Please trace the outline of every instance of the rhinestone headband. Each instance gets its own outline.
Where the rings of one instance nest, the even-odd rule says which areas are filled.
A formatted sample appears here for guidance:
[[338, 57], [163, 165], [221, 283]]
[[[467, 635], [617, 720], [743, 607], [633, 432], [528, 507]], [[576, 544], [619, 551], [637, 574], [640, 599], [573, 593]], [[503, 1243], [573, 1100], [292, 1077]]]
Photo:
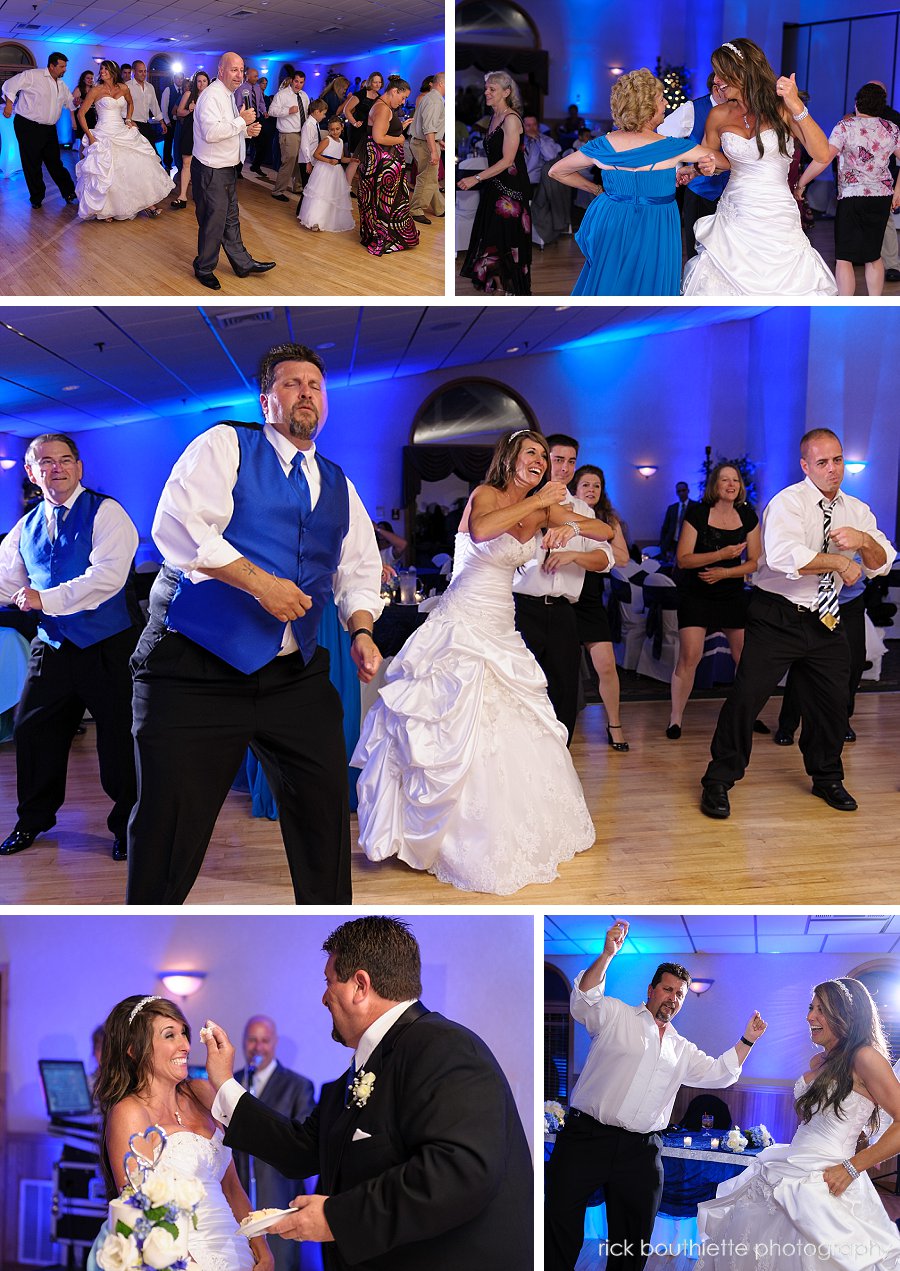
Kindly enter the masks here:
[[744, 55], [741, 50], [732, 43], [726, 42], [721, 46], [732, 51], [740, 60], [744, 60]]
[[517, 430], [511, 433], [509, 439], [510, 441], [521, 435], [530, 434], [533, 430], [527, 428], [523, 429]]
[[135, 1018], [147, 1004], [155, 1000], [162, 1000], [160, 995], [150, 995], [141, 999], [132, 1010], [129, 1016], [128, 1023], [129, 1027], [132, 1024]]

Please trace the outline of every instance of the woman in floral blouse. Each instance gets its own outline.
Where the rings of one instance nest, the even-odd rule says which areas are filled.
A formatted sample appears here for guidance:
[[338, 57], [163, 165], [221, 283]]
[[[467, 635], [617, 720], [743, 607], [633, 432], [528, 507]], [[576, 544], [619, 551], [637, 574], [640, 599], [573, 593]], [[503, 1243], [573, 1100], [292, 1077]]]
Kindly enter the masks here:
[[841, 297], [855, 294], [854, 264], [864, 265], [868, 295], [882, 295], [885, 271], [880, 253], [890, 210], [900, 210], [900, 172], [895, 184], [890, 177], [889, 162], [892, 155], [900, 159], [900, 127], [880, 117], [887, 104], [886, 91], [881, 84], [867, 83], [858, 92], [855, 100], [856, 114], [844, 117], [835, 127], [829, 137], [830, 159], [825, 162], [811, 162], [802, 176], [795, 192], [798, 200], [802, 199], [805, 186], [823, 171], [833, 159], [838, 158], [838, 202], [835, 223], [836, 277]]

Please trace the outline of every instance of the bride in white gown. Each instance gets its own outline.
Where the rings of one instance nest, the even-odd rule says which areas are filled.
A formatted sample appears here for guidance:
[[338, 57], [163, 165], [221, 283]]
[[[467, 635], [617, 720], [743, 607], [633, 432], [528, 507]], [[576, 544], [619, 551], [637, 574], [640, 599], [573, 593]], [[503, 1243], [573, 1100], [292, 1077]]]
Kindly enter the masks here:
[[[78, 215], [82, 220], [132, 220], [141, 210], [157, 217], [161, 211], [156, 207], [174, 188], [174, 182], [162, 166], [154, 148], [140, 133], [132, 121], [133, 104], [127, 85], [121, 82], [119, 66], [108, 59], [100, 64], [99, 80], [82, 103], [77, 115], [89, 147], [76, 167], [76, 192], [79, 200]], [[86, 113], [92, 106], [97, 110], [97, 123], [93, 130], [87, 127]]]
[[[515, 628], [512, 581], [515, 570], [533, 558], [537, 549], [565, 547], [577, 533], [600, 542], [613, 537], [609, 526], [560, 506], [567, 493], [564, 483], [551, 482], [537, 490], [550, 468], [546, 440], [537, 432], [518, 430], [499, 441], [484, 483], [475, 490], [461, 518], [451, 583], [422, 627], [408, 640], [389, 668], [377, 702], [368, 714], [351, 764], [363, 769], [359, 779], [359, 843], [373, 861], [393, 856], [461, 889], [508, 895], [531, 883], [546, 883], [557, 877], [557, 865], [594, 844], [595, 832], [566, 744], [567, 734], [550, 705], [543, 672]], [[541, 545], [538, 531], [549, 526]]]
[[222, 1129], [213, 1121], [209, 1110], [216, 1092], [208, 1082], [187, 1078], [187, 1060], [190, 1047], [190, 1029], [178, 1006], [163, 997], [129, 997], [114, 1007], [105, 1024], [101, 1062], [94, 1095], [103, 1116], [103, 1169], [111, 1195], [121, 1192], [126, 1182], [123, 1162], [132, 1135], [141, 1134], [151, 1125], [159, 1125], [169, 1138], [161, 1163], [177, 1175], [200, 1180], [206, 1192], [196, 1212], [197, 1227], [188, 1231], [189, 1265], [201, 1271], [273, 1271], [274, 1261], [263, 1236], [249, 1240], [236, 1234], [238, 1224], [251, 1208], [237, 1175], [230, 1149], [224, 1146]]
[[[900, 1267], [900, 1236], [865, 1170], [896, 1154], [900, 1145], [900, 1085], [889, 1063], [881, 1024], [871, 996], [861, 981], [844, 977], [817, 985], [807, 1017], [813, 1042], [823, 1048], [793, 1088], [801, 1123], [791, 1143], [767, 1148], [742, 1173], [719, 1186], [716, 1199], [699, 1205], [698, 1226], [707, 1243], [696, 1271], [730, 1271], [752, 1267], [759, 1271], [898, 1271]], [[895, 1120], [876, 1144], [857, 1151], [859, 1134], [876, 1132], [880, 1108]], [[747, 1256], [740, 1256], [736, 1246], [746, 1244]]]
[[711, 59], [715, 72], [728, 85], [726, 101], [710, 110], [703, 145], [716, 152], [718, 168], [730, 168], [730, 177], [713, 216], [701, 218], [694, 226], [698, 253], [686, 263], [683, 285], [684, 296], [778, 295], [783, 296], [838, 295], [836, 280], [803, 231], [798, 207], [788, 185], [788, 174], [796, 142], [800, 142], [815, 160], [829, 160], [829, 142], [800, 99], [793, 75], [777, 79], [761, 48], [748, 39], [738, 39], [715, 50]]

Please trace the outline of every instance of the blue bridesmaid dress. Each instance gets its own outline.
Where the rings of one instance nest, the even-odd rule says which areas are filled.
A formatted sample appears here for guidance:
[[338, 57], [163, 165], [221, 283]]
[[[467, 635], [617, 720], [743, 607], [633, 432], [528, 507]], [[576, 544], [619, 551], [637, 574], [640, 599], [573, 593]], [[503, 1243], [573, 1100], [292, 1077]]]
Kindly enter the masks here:
[[602, 169], [604, 191], [590, 203], [575, 239], [586, 260], [572, 295], [598, 296], [680, 295], [682, 251], [679, 213], [675, 198], [676, 167], [638, 171], [633, 170], [666, 161], [693, 148], [693, 142], [680, 138], [664, 138], [624, 152], [617, 153], [605, 136], [587, 142], [580, 152], [615, 167]]

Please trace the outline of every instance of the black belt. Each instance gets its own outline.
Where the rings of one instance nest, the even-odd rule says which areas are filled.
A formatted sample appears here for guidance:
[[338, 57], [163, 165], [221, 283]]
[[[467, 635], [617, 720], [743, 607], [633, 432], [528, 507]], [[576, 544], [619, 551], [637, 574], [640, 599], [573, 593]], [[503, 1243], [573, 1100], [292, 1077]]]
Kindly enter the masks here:
[[599, 1121], [591, 1115], [575, 1107], [570, 1107], [567, 1114], [567, 1119], [572, 1118], [583, 1120], [603, 1130], [640, 1139], [646, 1141], [659, 1135], [662, 1131], [644, 1132], [631, 1131], [619, 1126], [612, 1126]]
[[567, 605], [571, 603], [567, 597], [546, 595], [542, 596], [533, 596], [529, 594], [521, 593], [515, 593], [515, 599], [518, 601], [529, 601], [536, 604], [545, 605], [556, 605], [565, 604]]

